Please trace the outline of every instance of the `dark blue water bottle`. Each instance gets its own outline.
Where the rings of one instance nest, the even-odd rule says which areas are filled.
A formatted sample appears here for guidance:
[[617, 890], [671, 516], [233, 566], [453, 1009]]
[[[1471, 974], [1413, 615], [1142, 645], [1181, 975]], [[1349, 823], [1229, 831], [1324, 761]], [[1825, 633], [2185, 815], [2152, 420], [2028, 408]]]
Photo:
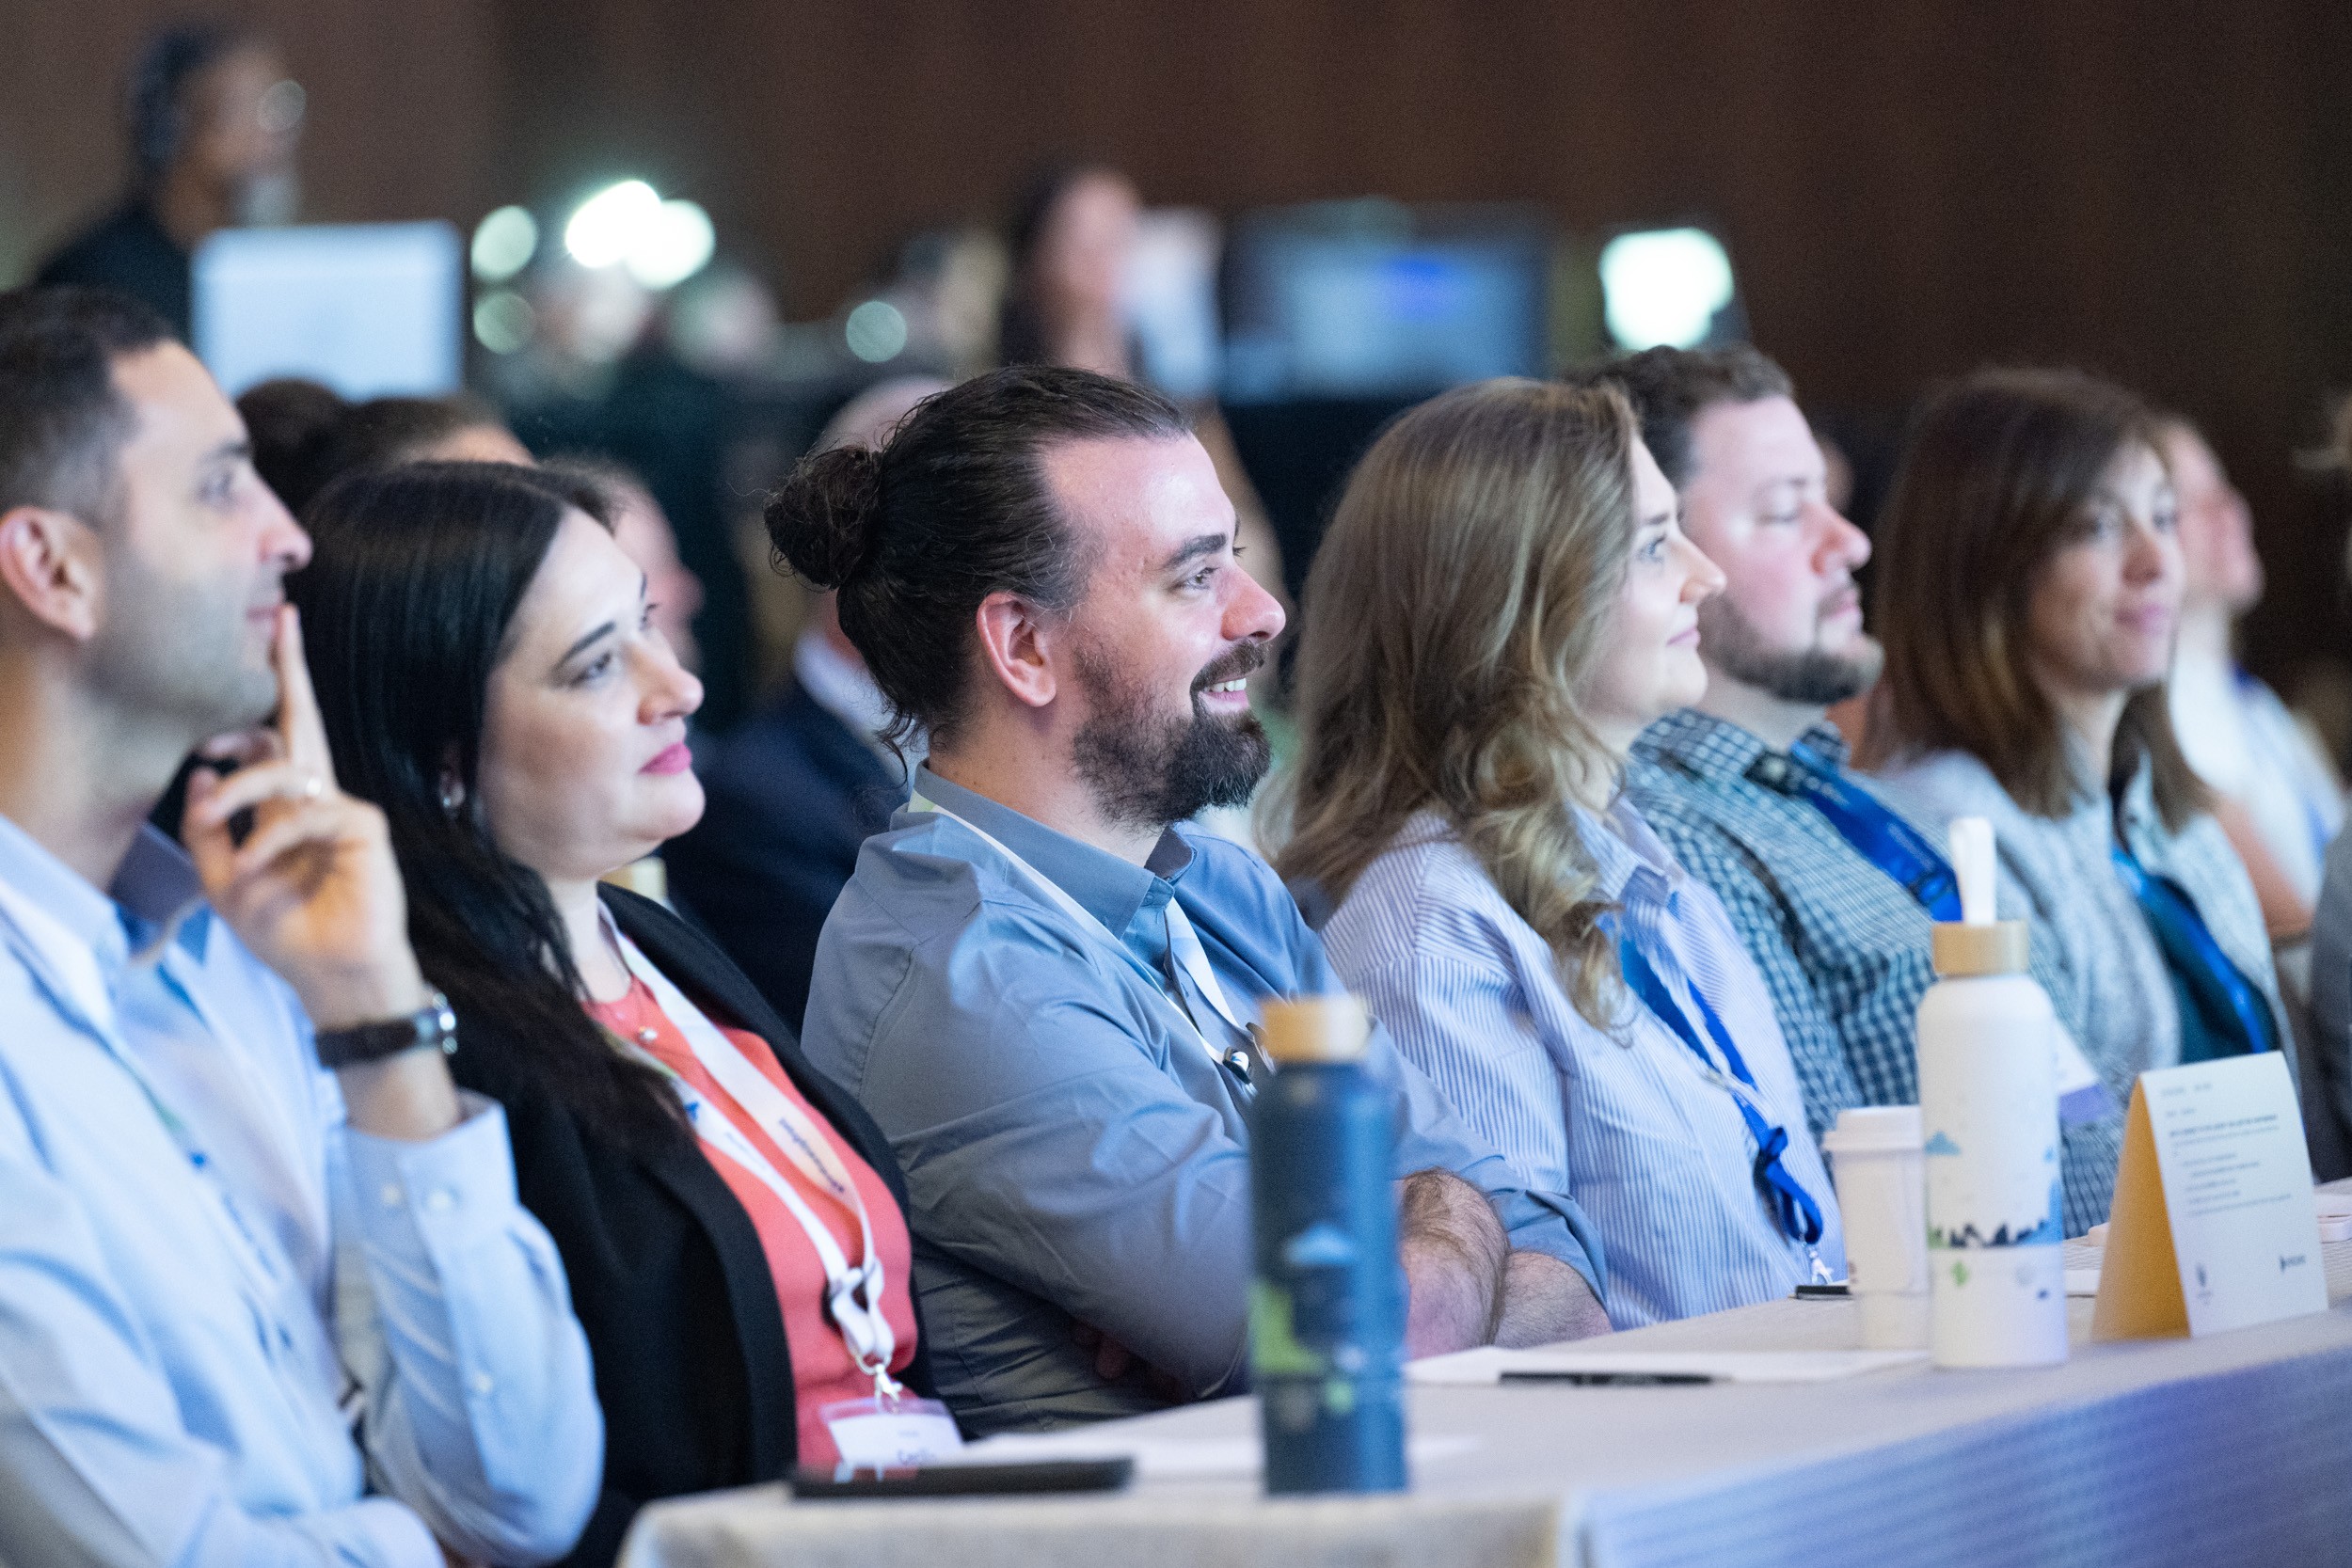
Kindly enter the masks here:
[[1400, 1491], [1407, 1486], [1402, 1368], [1406, 1303], [1397, 1242], [1393, 1164], [1397, 1132], [1392, 1095], [1373, 1083], [1362, 1065], [1370, 1021], [1359, 1000], [1339, 995], [1268, 1005], [1262, 1047], [1278, 1070], [1256, 1095], [1250, 1117], [1255, 1265], [1250, 1317], [1252, 1379], [1260, 1402], [1268, 1494]]

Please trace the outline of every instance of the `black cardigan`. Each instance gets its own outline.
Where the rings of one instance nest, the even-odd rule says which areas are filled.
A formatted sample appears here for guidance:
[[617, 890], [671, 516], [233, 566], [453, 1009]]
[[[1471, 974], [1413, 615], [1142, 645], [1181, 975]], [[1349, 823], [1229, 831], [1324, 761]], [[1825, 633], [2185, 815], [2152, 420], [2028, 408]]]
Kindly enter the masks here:
[[[506, 1110], [521, 1200], [554, 1238], [567, 1274], [574, 1307], [590, 1346], [606, 1429], [604, 1483], [596, 1511], [567, 1563], [606, 1568], [641, 1505], [666, 1497], [774, 1481], [789, 1473], [797, 1454], [797, 1415], [789, 1354], [772, 1274], [751, 1218], [690, 1134], [644, 1158], [586, 1133], [565, 1108], [510, 1091], [501, 1074], [499, 1022], [461, 1015], [453, 1067], [459, 1084], [501, 1101]], [[616, 924], [675, 985], [717, 1022], [764, 1037], [795, 1085], [884, 1180], [904, 1212], [904, 1179], [884, 1137], [854, 1100], [810, 1067], [788, 1029], [739, 969], [708, 940], [656, 903], [608, 886], [601, 894]], [[934, 1389], [918, 1321], [917, 1352], [902, 1381], [925, 1396]]]

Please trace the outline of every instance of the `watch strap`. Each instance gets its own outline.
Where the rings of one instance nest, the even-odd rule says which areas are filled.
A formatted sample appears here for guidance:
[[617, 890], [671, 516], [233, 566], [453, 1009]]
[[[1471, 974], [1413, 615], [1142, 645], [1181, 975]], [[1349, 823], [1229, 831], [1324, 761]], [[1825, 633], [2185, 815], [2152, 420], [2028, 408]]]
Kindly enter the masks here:
[[426, 1006], [405, 1017], [315, 1033], [315, 1050], [321, 1064], [331, 1070], [376, 1061], [415, 1049], [435, 1048], [453, 1053], [456, 1046], [456, 1019], [442, 992], [432, 990]]

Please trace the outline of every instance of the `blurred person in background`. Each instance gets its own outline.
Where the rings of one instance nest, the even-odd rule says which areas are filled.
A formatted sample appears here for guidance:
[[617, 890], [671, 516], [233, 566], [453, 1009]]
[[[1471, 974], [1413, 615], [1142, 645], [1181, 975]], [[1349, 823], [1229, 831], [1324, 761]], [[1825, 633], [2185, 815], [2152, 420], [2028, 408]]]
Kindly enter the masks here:
[[315, 381], [288, 377], [259, 383], [236, 401], [253, 440], [255, 467], [290, 511], [299, 515], [318, 493], [345, 473], [420, 461], [468, 461], [530, 464], [532, 458], [486, 401], [464, 392], [438, 397], [386, 397], [353, 403]]
[[[1935, 976], [1930, 945], [1934, 922], [1957, 918], [1957, 887], [1945, 854], [1943, 824], [1909, 820], [1854, 769], [1831, 709], [1866, 692], [1880, 674], [1883, 651], [1865, 627], [1855, 577], [1871, 546], [1836, 505], [1834, 466], [1797, 405], [1787, 373], [1753, 347], [1657, 348], [1598, 364], [1583, 375], [1628, 394], [1650, 449], [1677, 492], [1685, 532], [1725, 576], [1725, 592], [1698, 607], [1706, 695], [1647, 729], [1633, 746], [1628, 795], [1680, 863], [1713, 890], [1769, 988], [1817, 1136], [1847, 1107], [1916, 1102], [1916, 1008]], [[2106, 1219], [2120, 1150], [2122, 1105], [2098, 1090], [2086, 1067], [2068, 1085], [2090, 1092], [2066, 1101], [2064, 1225], [2074, 1235]], [[2080, 1028], [2080, 994], [2047, 939], [2029, 943], [2034, 970], [2070, 1032]], [[2015, 889], [2005, 890], [2010, 913], [2023, 908]]]
[[2008, 370], [1978, 372], [1933, 396], [1920, 414], [1879, 527], [1872, 616], [1887, 655], [1870, 738], [1894, 787], [1940, 818], [1971, 814], [1993, 820], [2004, 870], [2028, 897], [2040, 938], [2056, 943], [2084, 993], [2077, 1041], [2123, 1104], [2140, 1070], [2282, 1047], [2287, 1039], [2269, 942], [2252, 885], [2172, 735], [2166, 689], [2185, 582], [2173, 495], [2157, 419], [2129, 391], [2074, 371]]
[[303, 95], [274, 44], [259, 33], [239, 26], [201, 24], [172, 26], [147, 40], [133, 69], [127, 97], [135, 180], [129, 197], [119, 208], [52, 255], [38, 270], [36, 283], [111, 287], [157, 309], [183, 341], [192, 341], [191, 255], [205, 237], [226, 227], [291, 221], [295, 198], [294, 161], [303, 118]]
[[1573, 1194], [1595, 1223], [1611, 1264], [1610, 1322], [1619, 1329], [1784, 1298], [1793, 1288], [1845, 1276], [1840, 1218], [1768, 991], [1719, 904], [1676, 863], [1620, 789], [1630, 744], [1647, 724], [1701, 694], [1699, 606], [1722, 590], [1723, 575], [1677, 531], [1676, 496], [1616, 390], [1504, 379], [1454, 389], [1398, 417], [1348, 480], [1311, 574], [1299, 654], [1295, 829], [1279, 866], [1339, 905], [1322, 931], [1334, 967], [1460, 1114], [1534, 1189]]
[[840, 1458], [825, 1405], [876, 1395], [880, 1373], [930, 1388], [914, 1307], [902, 1186], [886, 1143], [848, 1096], [811, 1070], [787, 1026], [709, 942], [656, 904], [599, 882], [693, 823], [703, 804], [685, 735], [701, 689], [673, 655], [652, 615], [646, 577], [598, 518], [604, 493], [570, 472], [479, 464], [425, 464], [353, 475], [327, 490], [312, 508], [317, 554], [291, 589], [312, 631], [323, 721], [354, 792], [382, 808], [398, 855], [420, 962], [458, 1017], [455, 1078], [506, 1108], [518, 1193], [559, 1247], [594, 1358], [609, 1442], [597, 1506], [567, 1563], [605, 1568], [640, 1506], [662, 1497], [771, 1481]]
[[[2170, 718], [2183, 753], [2213, 796], [2212, 810], [2248, 867], [2274, 942], [2296, 943], [2310, 929], [2328, 846], [2344, 824], [2343, 784], [2319, 746], [2270, 688], [2237, 665], [2236, 626], [2263, 596], [2265, 572], [2254, 545], [2250, 511], [2199, 430], [2185, 418], [2169, 414], [2162, 419], [2163, 448], [2178, 500], [2178, 529], [2185, 578], [2179, 638], [2169, 687]], [[2281, 972], [2300, 976], [2304, 964], [2292, 961]]]
[[[919, 736], [897, 749], [888, 741], [892, 711], [854, 645], [840, 628], [835, 593], [818, 594], [794, 645], [791, 678], [778, 697], [731, 735], [707, 748], [698, 768], [708, 800], [701, 822], [664, 849], [672, 895], [709, 931], [784, 1018], [798, 1028], [803, 1016], [818, 938], [833, 904], [855, 870], [860, 847], [907, 800], [911, 768], [923, 753]], [[841, 408], [818, 438], [817, 452], [849, 445], [879, 449], [914, 406], [948, 385], [925, 377], [901, 377], [873, 387]]]
[[[1102, 165], [1050, 164], [1033, 175], [1016, 200], [1008, 236], [1010, 271], [999, 319], [998, 354], [1003, 365], [1043, 364], [1083, 369], [1120, 379], [1138, 379], [1137, 346], [1126, 299], [1142, 208], [1138, 192], [1126, 176]], [[1238, 515], [1238, 549], [1244, 570], [1290, 611], [1279, 545], [1221, 415], [1209, 404], [1185, 409]], [[1224, 824], [1248, 837], [1248, 820], [1239, 817]]]

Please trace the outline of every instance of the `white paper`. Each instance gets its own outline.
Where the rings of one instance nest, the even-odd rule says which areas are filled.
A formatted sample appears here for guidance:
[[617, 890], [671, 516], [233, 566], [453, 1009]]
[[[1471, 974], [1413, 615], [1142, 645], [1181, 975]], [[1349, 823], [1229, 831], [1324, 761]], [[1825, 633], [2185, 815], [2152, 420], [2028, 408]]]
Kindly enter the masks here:
[[1833, 1381], [1927, 1360], [1925, 1349], [1819, 1352], [1649, 1352], [1561, 1349], [1507, 1350], [1486, 1347], [1409, 1363], [1406, 1370], [1413, 1381], [1431, 1384], [1493, 1385], [1505, 1374], [1611, 1373], [1628, 1375], [1701, 1376], [1732, 1383], [1801, 1383]]
[[2312, 1187], [2297, 1102], [2283, 1053], [2266, 1053], [2145, 1072], [2141, 1076], [2191, 1333], [2200, 1335], [2323, 1311], [2328, 1305]]
[[[1050, 1433], [1008, 1433], [974, 1442], [938, 1464], [1000, 1464], [1132, 1457], [1139, 1480], [1162, 1481], [1254, 1477], [1263, 1469], [1263, 1448], [1258, 1434], [1214, 1438], [1155, 1438], [1094, 1428]], [[1441, 1463], [1475, 1450], [1484, 1442], [1479, 1436], [1431, 1434], [1408, 1437], [1408, 1463], [1416, 1467]]]

